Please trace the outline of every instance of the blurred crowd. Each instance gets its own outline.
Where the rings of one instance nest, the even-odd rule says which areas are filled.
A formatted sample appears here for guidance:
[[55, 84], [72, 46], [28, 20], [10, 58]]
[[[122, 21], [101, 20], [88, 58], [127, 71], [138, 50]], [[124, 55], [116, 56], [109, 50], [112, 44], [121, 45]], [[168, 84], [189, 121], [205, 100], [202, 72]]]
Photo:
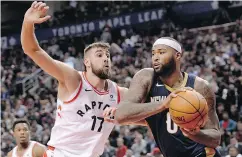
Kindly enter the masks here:
[[[85, 22], [98, 19], [100, 18], [104, 18], [112, 16], [118, 16], [123, 14], [127, 14], [140, 11], [141, 10], [145, 10], [159, 8], [163, 7], [163, 6], [167, 7], [176, 2], [156, 1], [152, 1], [154, 2], [148, 1], [97, 1], [93, 2], [79, 1], [67, 1], [60, 3], [62, 4], [60, 10], [53, 13], [53, 18], [51, 19], [47, 22], [38, 26], [39, 28], [58, 26], [69, 24], [73, 24], [78, 23]], [[93, 12], [95, 9], [95, 13]]]
[[[207, 80], [212, 85], [217, 98], [217, 112], [220, 122], [222, 138], [220, 146], [217, 148], [223, 156], [230, 157], [242, 154], [242, 54], [242, 21], [237, 20], [235, 25], [222, 27], [217, 29], [196, 30], [192, 30], [183, 29], [177, 30], [171, 22], [167, 22], [161, 25], [149, 24], [145, 26], [124, 28], [112, 30], [106, 25], [101, 33], [92, 33], [84, 37], [66, 37], [50, 39], [49, 41], [40, 42], [41, 47], [55, 59], [62, 61], [78, 70], [83, 70], [83, 51], [86, 46], [93, 42], [102, 40], [110, 43], [111, 47], [110, 51], [112, 59], [112, 75], [111, 79], [116, 82], [121, 86], [129, 87], [130, 82], [135, 73], [143, 68], [151, 67], [151, 48], [154, 41], [158, 38], [164, 36], [169, 36], [175, 38], [182, 44], [184, 52], [183, 55], [182, 70], [199, 76]], [[12, 135], [12, 122], [17, 118], [27, 118], [31, 125], [31, 138], [46, 145], [49, 139], [51, 130], [55, 120], [56, 101], [57, 91], [57, 81], [52, 78], [49, 85], [47, 85], [44, 78], [39, 78], [39, 88], [34, 92], [29, 92], [23, 93], [20, 85], [16, 83], [37, 70], [38, 68], [29, 57], [24, 54], [20, 46], [15, 46], [6, 50], [2, 50], [1, 63], [1, 134], [2, 138], [1, 147], [2, 157], [16, 145]], [[105, 149], [102, 157], [140, 157], [162, 157], [162, 155], [157, 147], [151, 132], [146, 127], [132, 126], [115, 126], [115, 127], [105, 145]], [[98, 6], [103, 15], [106, 12], [116, 14], [122, 8], [115, 8], [111, 12], [109, 7], [105, 7]], [[74, 7], [78, 3], [86, 3], [84, 2], [70, 2], [70, 6]], [[84, 8], [78, 12], [84, 15], [87, 4]], [[62, 18], [64, 23], [66, 23], [65, 18], [60, 14], [54, 15]], [[145, 6], [147, 2], [139, 2]], [[72, 17], [67, 12], [66, 17]], [[73, 20], [79, 18], [73, 16]], [[119, 2], [122, 3], [132, 3], [130, 2]]]

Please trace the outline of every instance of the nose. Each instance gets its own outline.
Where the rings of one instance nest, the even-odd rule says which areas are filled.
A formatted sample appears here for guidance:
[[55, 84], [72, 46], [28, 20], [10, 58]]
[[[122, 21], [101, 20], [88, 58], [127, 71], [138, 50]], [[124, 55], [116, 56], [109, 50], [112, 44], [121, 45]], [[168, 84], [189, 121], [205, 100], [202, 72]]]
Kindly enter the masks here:
[[105, 55], [104, 56], [104, 61], [105, 63], [108, 62], [109, 58]]
[[22, 131], [21, 130], [20, 135], [25, 135], [25, 133], [26, 132]]
[[152, 58], [153, 58], [153, 61], [158, 61], [159, 59], [159, 55], [156, 53], [155, 53]]

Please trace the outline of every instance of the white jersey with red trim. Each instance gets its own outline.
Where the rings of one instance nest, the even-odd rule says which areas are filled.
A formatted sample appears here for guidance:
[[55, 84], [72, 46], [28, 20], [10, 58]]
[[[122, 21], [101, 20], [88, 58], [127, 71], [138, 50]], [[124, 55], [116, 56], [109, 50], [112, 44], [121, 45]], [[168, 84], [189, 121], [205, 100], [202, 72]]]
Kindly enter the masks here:
[[[36, 144], [38, 143], [34, 141], [30, 141], [28, 148], [26, 149], [22, 157], [33, 157], [33, 148], [35, 144]], [[18, 146], [14, 147], [12, 154], [12, 157], [19, 157], [17, 154], [17, 150]]]
[[105, 143], [109, 136], [114, 126], [114, 123], [105, 122], [102, 114], [106, 107], [116, 107], [119, 102], [120, 98], [118, 87], [115, 83], [108, 79], [108, 90], [105, 92], [101, 92], [99, 91], [89, 83], [85, 76], [85, 72], [80, 73], [82, 78], [82, 82], [76, 90], [72, 95], [68, 102], [63, 102], [58, 99], [57, 102], [56, 120], [53, 128], [52, 129], [50, 141], [49, 140], [48, 145], [68, 152], [72, 154], [68, 156], [96, 157], [103, 153]]

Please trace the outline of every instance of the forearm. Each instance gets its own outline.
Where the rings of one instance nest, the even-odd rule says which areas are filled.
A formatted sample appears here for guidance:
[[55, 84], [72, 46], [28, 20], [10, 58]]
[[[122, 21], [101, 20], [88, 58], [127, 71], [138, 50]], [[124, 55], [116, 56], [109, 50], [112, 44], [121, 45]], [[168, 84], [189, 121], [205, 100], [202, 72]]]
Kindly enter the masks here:
[[200, 132], [194, 136], [190, 136], [189, 138], [194, 141], [198, 143], [203, 144], [211, 148], [215, 148], [220, 144], [220, 140], [221, 136], [219, 131], [215, 129], [203, 129], [205, 130], [200, 130]]
[[161, 102], [142, 103], [141, 103], [122, 102], [119, 105], [118, 109], [117, 109], [114, 118], [115, 116], [115, 120], [117, 120], [119, 124], [124, 124], [130, 122], [134, 122], [142, 120], [152, 115], [156, 114], [165, 110], [166, 108], [165, 106], [161, 104]]
[[141, 121], [132, 122], [128, 122], [120, 124], [121, 125], [133, 125], [144, 126], [148, 126], [147, 122], [145, 121], [147, 120], [139, 120]]
[[37, 51], [41, 49], [36, 38], [34, 31], [34, 24], [26, 21], [24, 21], [22, 25], [21, 37], [21, 41], [22, 47], [25, 53], [29, 53]]

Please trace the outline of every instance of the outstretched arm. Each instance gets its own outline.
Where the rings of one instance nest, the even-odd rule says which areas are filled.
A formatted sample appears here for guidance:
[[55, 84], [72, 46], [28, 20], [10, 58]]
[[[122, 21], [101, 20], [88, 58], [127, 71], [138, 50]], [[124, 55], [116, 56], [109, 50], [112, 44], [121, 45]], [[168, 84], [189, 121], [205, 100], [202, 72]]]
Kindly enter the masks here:
[[209, 111], [208, 112], [208, 120], [204, 127], [197, 133], [194, 136], [191, 132], [187, 132], [183, 129], [182, 131], [185, 131], [185, 133], [188, 137], [189, 138], [196, 142], [200, 143], [212, 148], [216, 148], [220, 143], [221, 133], [220, 135], [219, 126], [219, 122], [218, 117], [216, 113], [216, 98], [214, 92], [213, 92], [211, 87], [210, 87], [208, 82], [202, 79], [197, 77], [195, 81], [194, 89], [198, 92], [203, 95], [207, 102]]
[[123, 100], [121, 100], [120, 104], [119, 104], [114, 117], [116, 121], [120, 124], [122, 124], [139, 121], [144, 119], [152, 115], [160, 112], [166, 109], [166, 106], [161, 104], [161, 102], [141, 103], [144, 102], [151, 86], [154, 72], [152, 68], [147, 68], [141, 70], [135, 74], [134, 78], [133, 78], [129, 88]]
[[22, 26], [21, 37], [21, 42], [24, 53], [28, 55], [38, 66], [50, 75], [57, 79], [61, 85], [66, 88], [69, 93], [73, 93], [78, 86], [81, 80], [80, 76], [76, 70], [63, 63], [59, 61], [55, 60], [48, 55], [39, 45], [35, 35], [34, 24], [38, 23], [39, 24], [44, 22], [50, 18], [51, 17], [47, 15], [47, 12], [49, 8], [45, 3], [41, 2], [36, 2], [36, 1], [32, 3], [31, 7], [27, 10], [25, 14], [24, 19]]

